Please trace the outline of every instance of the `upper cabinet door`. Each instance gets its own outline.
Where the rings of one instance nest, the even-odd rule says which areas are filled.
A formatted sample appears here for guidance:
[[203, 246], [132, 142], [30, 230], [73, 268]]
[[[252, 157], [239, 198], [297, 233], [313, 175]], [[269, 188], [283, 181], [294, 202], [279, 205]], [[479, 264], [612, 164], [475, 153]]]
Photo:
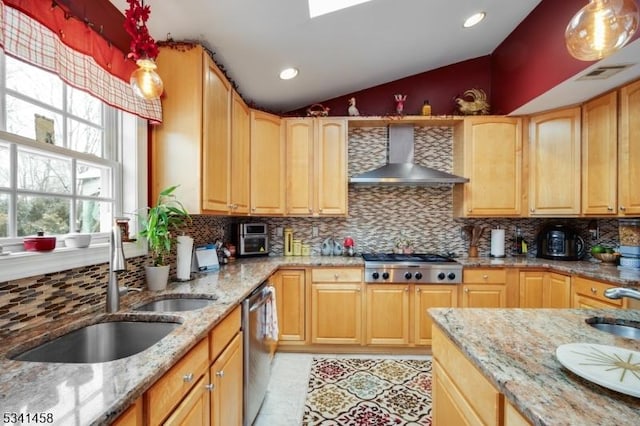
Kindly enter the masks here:
[[229, 181], [230, 179], [230, 197], [231, 213], [240, 215], [249, 213], [250, 183], [250, 110], [240, 96], [234, 90], [232, 98], [231, 143], [231, 150], [230, 155], [231, 159]]
[[580, 165], [580, 123], [581, 109], [577, 107], [533, 116], [531, 117], [529, 127], [529, 215], [534, 216], [577, 216], [580, 212], [580, 190], [581, 186]]
[[347, 122], [342, 119], [330, 119], [320, 118], [317, 122], [318, 134], [315, 152], [315, 168], [316, 172], [314, 181], [318, 187], [316, 192], [317, 200], [316, 205], [318, 215], [347, 215], [347, 189], [348, 185], [347, 170]]
[[624, 87], [620, 91], [620, 118], [619, 141], [619, 171], [619, 204], [618, 209], [620, 215], [640, 215], [640, 191], [638, 187], [640, 180], [640, 80]]
[[315, 130], [314, 120], [307, 118], [285, 118], [286, 150], [286, 214], [309, 216], [313, 214], [313, 169]]
[[[202, 164], [203, 176], [202, 189], [203, 209], [213, 212], [228, 212], [230, 208], [229, 194], [230, 190], [230, 166], [231, 122], [231, 86], [212, 60], [207, 57], [204, 67], [203, 132], [202, 146], [203, 150]], [[191, 165], [184, 163], [185, 173]]]
[[454, 171], [470, 179], [468, 183], [454, 186], [454, 211], [458, 216], [471, 217], [504, 216], [521, 216], [522, 184], [522, 140], [521, 119], [495, 116], [485, 117], [466, 117], [463, 126], [462, 139], [460, 139], [460, 128], [456, 129], [454, 145]]
[[582, 213], [586, 215], [617, 215], [617, 208], [617, 93], [613, 92], [595, 99], [583, 105], [582, 118]]
[[284, 138], [281, 132], [281, 119], [277, 116], [252, 109], [251, 114], [251, 215], [283, 215], [285, 208], [285, 149]]

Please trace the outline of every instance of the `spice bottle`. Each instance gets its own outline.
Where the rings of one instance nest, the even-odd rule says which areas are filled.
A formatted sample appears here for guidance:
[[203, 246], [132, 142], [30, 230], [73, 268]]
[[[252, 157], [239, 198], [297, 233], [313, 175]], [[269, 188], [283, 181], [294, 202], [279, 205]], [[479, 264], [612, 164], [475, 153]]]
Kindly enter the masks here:
[[430, 116], [431, 114], [431, 105], [430, 105], [428, 100], [425, 100], [423, 105], [422, 107], [421, 114], [424, 116]]

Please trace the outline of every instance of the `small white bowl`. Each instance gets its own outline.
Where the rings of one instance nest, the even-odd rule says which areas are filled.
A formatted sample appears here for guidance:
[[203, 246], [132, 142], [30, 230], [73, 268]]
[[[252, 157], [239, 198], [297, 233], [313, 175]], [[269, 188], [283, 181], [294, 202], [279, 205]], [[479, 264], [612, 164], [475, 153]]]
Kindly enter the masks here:
[[77, 248], [85, 248], [89, 246], [91, 241], [91, 234], [75, 233], [71, 233], [64, 239], [66, 247]]

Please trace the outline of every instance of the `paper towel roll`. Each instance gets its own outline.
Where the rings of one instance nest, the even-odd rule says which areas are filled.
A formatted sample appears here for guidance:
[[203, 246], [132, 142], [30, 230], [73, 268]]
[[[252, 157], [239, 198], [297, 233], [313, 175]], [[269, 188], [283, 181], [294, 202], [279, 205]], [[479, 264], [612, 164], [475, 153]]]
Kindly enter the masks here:
[[491, 246], [490, 255], [493, 257], [505, 257], [505, 229], [491, 229]]
[[189, 280], [191, 272], [192, 253], [193, 245], [193, 238], [188, 236], [183, 235], [177, 237], [177, 273], [176, 275], [178, 280]]

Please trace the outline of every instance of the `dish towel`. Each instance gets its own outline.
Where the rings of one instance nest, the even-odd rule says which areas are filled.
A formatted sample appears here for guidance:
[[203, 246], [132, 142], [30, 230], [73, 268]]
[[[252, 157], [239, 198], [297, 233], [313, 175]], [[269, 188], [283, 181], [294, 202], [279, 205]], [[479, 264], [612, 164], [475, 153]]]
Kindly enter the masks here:
[[277, 314], [276, 303], [276, 294], [275, 287], [269, 284], [265, 289], [267, 293], [271, 295], [270, 301], [266, 303], [265, 308], [264, 335], [264, 337], [271, 340], [276, 341], [278, 340], [279, 331]]

